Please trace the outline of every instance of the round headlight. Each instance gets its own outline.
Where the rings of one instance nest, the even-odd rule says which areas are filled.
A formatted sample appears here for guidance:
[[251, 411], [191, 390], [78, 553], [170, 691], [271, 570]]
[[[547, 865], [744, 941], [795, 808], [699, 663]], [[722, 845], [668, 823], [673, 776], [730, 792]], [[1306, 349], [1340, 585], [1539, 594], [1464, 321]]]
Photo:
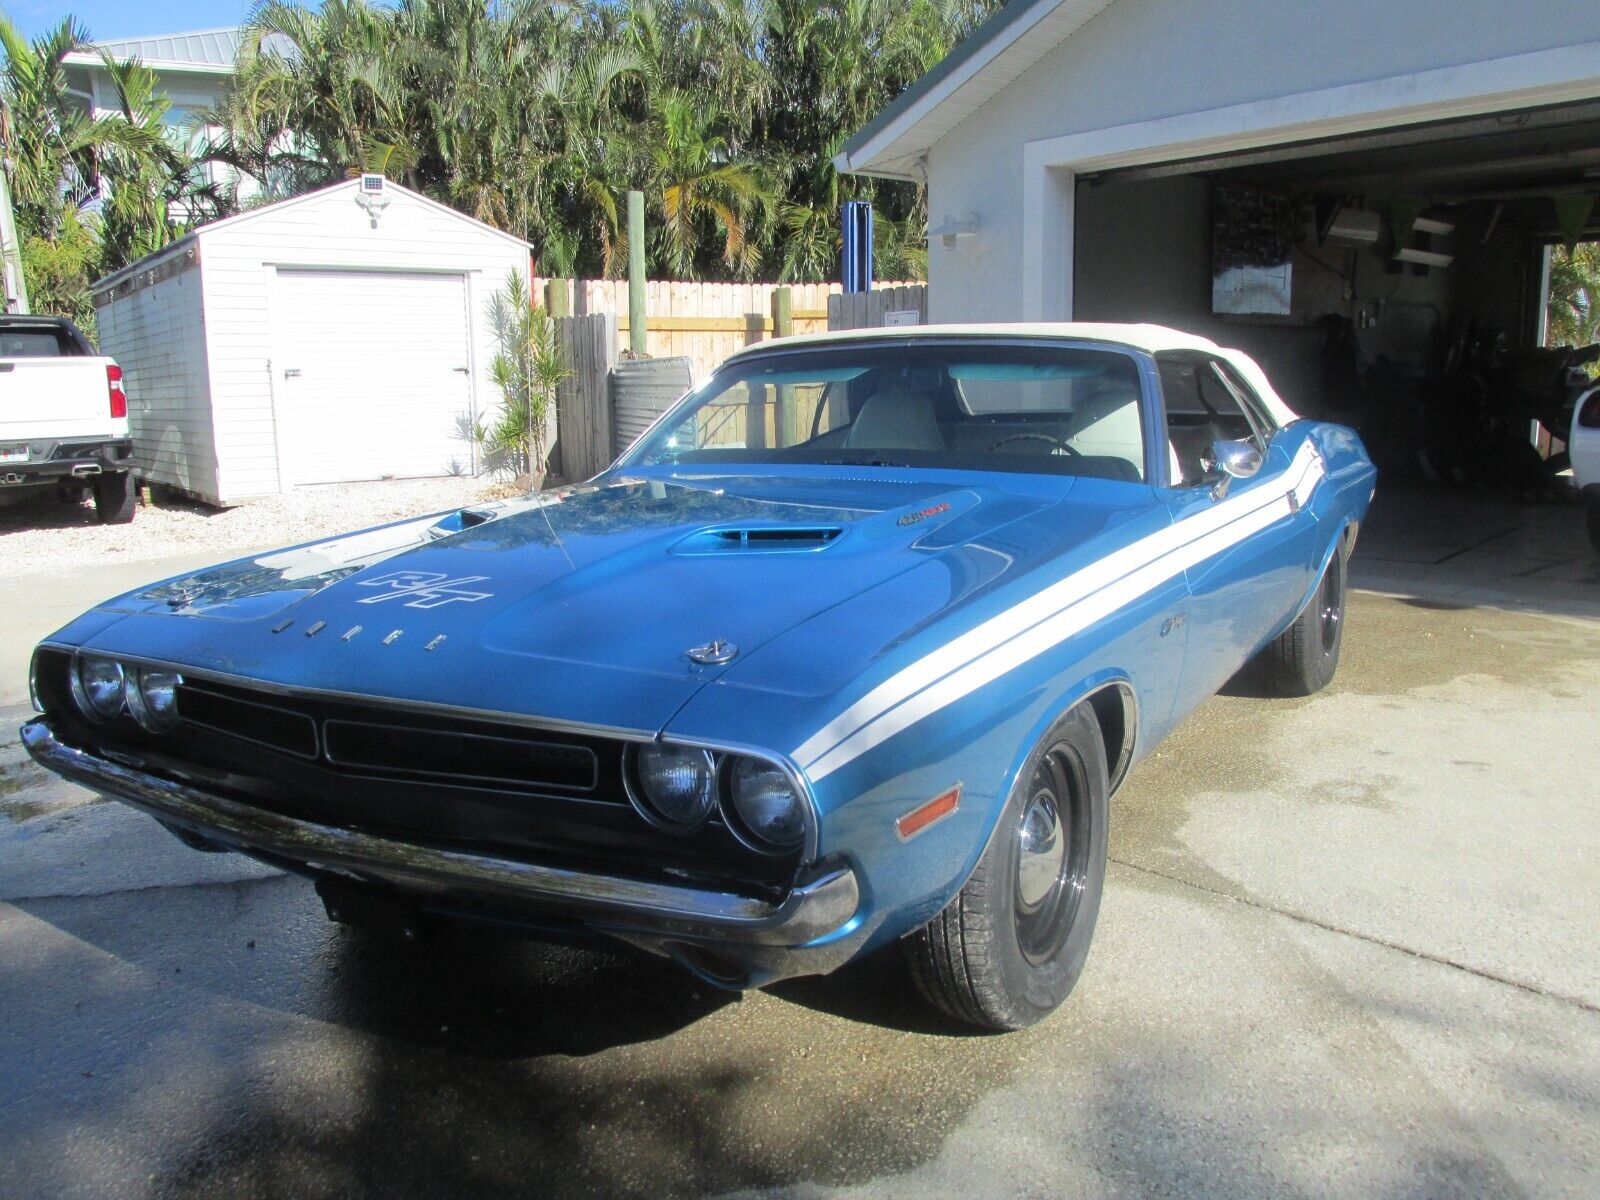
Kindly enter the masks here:
[[651, 744], [639, 748], [636, 759], [637, 775], [643, 802], [637, 806], [647, 819], [681, 830], [699, 825], [710, 815], [715, 803], [715, 771], [711, 755], [706, 751], [694, 748]]
[[96, 657], [82, 657], [77, 660], [72, 675], [72, 682], [75, 699], [84, 714], [94, 720], [110, 720], [121, 712], [124, 702], [124, 670], [121, 664], [111, 659]]
[[140, 668], [127, 674], [124, 686], [125, 696], [130, 710], [140, 725], [151, 733], [165, 733], [177, 724], [176, 688], [182, 681], [181, 676], [171, 670]]
[[789, 776], [775, 765], [752, 758], [740, 758], [734, 763], [731, 775], [730, 790], [736, 820], [729, 823], [757, 848], [766, 851], [790, 849], [800, 844], [804, 836], [804, 801]]

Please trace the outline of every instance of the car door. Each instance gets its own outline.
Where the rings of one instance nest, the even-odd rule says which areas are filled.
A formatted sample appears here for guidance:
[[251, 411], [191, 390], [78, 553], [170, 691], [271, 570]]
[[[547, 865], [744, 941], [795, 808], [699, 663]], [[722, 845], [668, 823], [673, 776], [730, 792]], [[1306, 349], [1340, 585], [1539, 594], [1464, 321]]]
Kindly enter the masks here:
[[[1321, 462], [1309, 438], [1309, 422], [1279, 428], [1264, 405], [1226, 363], [1206, 354], [1157, 355], [1167, 436], [1171, 450], [1166, 495], [1176, 526], [1186, 531], [1182, 544], [1190, 597], [1183, 615], [1188, 625], [1185, 659], [1173, 716], [1180, 715], [1216, 691], [1294, 616], [1311, 583], [1316, 543], [1316, 522], [1302, 506]], [[1251, 478], [1222, 481], [1207, 475], [1200, 459], [1215, 440], [1249, 441], [1263, 453], [1262, 468]]]

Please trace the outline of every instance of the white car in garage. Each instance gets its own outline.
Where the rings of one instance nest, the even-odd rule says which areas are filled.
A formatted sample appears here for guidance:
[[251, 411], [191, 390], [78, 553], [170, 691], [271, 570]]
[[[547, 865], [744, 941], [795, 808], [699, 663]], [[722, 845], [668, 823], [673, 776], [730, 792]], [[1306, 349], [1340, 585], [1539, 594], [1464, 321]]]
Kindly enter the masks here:
[[1574, 417], [1568, 446], [1576, 484], [1585, 506], [1588, 535], [1596, 550], [1600, 552], [1600, 382], [1580, 396], [1574, 408]]

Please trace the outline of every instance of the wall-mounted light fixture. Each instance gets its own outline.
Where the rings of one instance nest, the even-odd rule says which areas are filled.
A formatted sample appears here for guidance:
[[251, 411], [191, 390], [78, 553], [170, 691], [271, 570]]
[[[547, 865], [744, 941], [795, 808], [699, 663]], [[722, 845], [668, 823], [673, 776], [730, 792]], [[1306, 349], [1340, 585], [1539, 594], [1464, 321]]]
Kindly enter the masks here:
[[953, 249], [958, 238], [976, 235], [978, 228], [976, 215], [970, 214], [965, 220], [959, 220], [947, 217], [928, 230], [927, 236], [930, 241], [936, 238], [940, 240], [945, 249]]

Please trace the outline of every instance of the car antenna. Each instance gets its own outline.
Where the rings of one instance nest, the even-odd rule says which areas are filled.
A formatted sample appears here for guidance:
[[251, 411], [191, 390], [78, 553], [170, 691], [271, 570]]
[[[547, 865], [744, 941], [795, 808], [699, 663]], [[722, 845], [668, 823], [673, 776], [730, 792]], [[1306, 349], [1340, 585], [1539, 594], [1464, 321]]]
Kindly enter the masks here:
[[536, 496], [539, 510], [555, 542], [560, 549], [567, 561], [571, 570], [576, 570], [575, 563], [566, 549], [564, 543], [548, 515], [547, 508], [547, 503], [542, 496]]

